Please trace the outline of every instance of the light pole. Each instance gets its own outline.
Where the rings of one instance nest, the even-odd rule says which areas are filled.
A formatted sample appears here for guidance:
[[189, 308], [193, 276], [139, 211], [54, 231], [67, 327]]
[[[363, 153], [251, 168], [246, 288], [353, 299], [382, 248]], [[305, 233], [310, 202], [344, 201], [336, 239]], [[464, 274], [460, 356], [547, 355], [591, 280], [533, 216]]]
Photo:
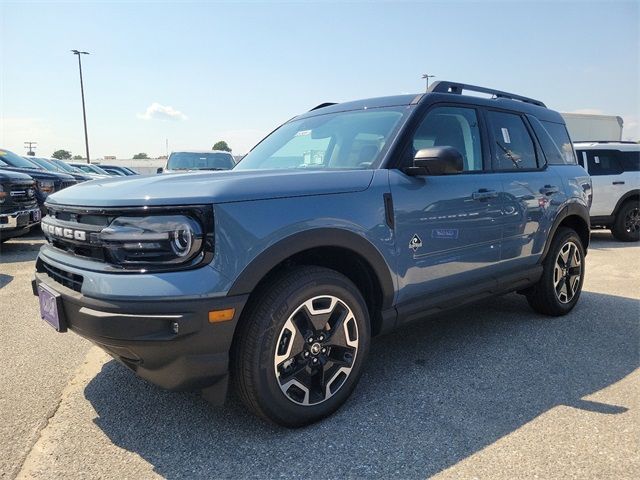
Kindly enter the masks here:
[[77, 55], [78, 59], [80, 77], [81, 95], [82, 99], [83, 117], [84, 123], [85, 143], [86, 151], [87, 163], [90, 163], [88, 136], [86, 116], [85, 101], [84, 96], [83, 81], [81, 61], [81, 55], [88, 55], [89, 52], [74, 50], [70, 51], [75, 55]]
[[425, 79], [426, 81], [426, 91], [428, 91], [429, 87], [429, 78], [435, 78], [435, 75], [430, 75], [425, 73], [425, 74], [422, 75], [422, 79]]

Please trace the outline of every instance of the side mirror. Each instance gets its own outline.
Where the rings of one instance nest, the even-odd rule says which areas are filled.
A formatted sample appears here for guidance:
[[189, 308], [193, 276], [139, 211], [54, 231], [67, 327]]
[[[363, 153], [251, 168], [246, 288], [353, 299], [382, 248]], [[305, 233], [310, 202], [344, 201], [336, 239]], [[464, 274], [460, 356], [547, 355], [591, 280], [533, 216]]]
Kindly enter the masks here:
[[461, 173], [464, 169], [464, 162], [461, 153], [455, 148], [448, 146], [432, 147], [419, 150], [415, 155], [412, 167], [406, 169], [406, 173], [410, 175], [441, 175]]
[[159, 174], [163, 173], [163, 167], [159, 167], [159, 169], [158, 167], [156, 173]]

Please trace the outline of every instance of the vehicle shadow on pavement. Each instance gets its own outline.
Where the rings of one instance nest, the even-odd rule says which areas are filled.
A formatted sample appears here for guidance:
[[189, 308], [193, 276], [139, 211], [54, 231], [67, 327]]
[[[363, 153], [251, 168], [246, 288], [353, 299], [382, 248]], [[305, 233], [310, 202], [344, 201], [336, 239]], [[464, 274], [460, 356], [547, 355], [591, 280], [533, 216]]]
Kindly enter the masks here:
[[608, 230], [591, 230], [591, 241], [588, 249], [608, 250], [613, 249], [634, 247], [639, 245], [638, 243], [628, 242], [623, 242], [616, 240]]
[[12, 239], [0, 244], [0, 264], [5, 263], [28, 262], [32, 262], [36, 259], [38, 252], [44, 241], [42, 234], [31, 233], [27, 236], [19, 237]]
[[605, 414], [623, 413], [627, 408], [580, 399], [619, 381], [638, 367], [638, 300], [583, 291], [583, 297], [569, 317], [545, 318], [530, 311], [524, 298], [514, 294], [410, 325], [389, 335], [374, 340], [364, 374], [356, 391], [346, 405], [330, 418], [304, 429], [290, 430], [267, 424], [248, 414], [233, 397], [224, 408], [212, 408], [196, 394], [164, 392], [143, 381], [115, 361], [108, 362], [85, 389], [85, 395], [97, 412], [95, 422], [115, 445], [138, 454], [153, 466], [157, 473], [167, 478], [228, 477], [309, 477], [334, 478], [375, 476], [379, 477], [426, 478], [466, 458], [556, 406], [565, 405]]

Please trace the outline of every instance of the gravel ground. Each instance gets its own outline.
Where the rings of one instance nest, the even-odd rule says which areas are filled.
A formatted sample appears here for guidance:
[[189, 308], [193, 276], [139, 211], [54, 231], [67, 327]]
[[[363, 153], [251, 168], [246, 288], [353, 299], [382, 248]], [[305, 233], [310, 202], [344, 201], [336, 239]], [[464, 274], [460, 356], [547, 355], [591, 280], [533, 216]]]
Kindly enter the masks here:
[[20, 468], [19, 478], [308, 478], [430, 478], [639, 478], [638, 441], [640, 437], [639, 390], [640, 247], [614, 242], [607, 233], [597, 232], [587, 259], [587, 276], [583, 296], [573, 313], [563, 318], [546, 318], [532, 313], [523, 297], [513, 294], [413, 324], [373, 342], [365, 374], [350, 401], [331, 418], [301, 430], [287, 430], [264, 423], [250, 415], [232, 397], [225, 408], [212, 408], [196, 394], [166, 393], [141, 380], [94, 347], [73, 334], [58, 335], [40, 321], [29, 284], [36, 239], [9, 242], [2, 252], [0, 285], [12, 280], [0, 289], [3, 326], [13, 320], [18, 327], [5, 328], [0, 354], [3, 365], [0, 434], [7, 439], [0, 447], [1, 472], [11, 478]]

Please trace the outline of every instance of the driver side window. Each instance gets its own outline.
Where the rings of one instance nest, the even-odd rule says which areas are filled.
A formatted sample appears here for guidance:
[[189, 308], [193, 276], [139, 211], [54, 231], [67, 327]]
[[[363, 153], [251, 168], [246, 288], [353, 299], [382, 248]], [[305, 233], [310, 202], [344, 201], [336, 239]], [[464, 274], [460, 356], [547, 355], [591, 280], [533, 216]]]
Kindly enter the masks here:
[[424, 148], [444, 146], [453, 147], [461, 153], [464, 163], [464, 171], [481, 171], [483, 167], [480, 132], [477, 115], [475, 109], [458, 107], [437, 107], [429, 111], [414, 134], [409, 152], [410, 156], [407, 161], [410, 166], [417, 151]]

